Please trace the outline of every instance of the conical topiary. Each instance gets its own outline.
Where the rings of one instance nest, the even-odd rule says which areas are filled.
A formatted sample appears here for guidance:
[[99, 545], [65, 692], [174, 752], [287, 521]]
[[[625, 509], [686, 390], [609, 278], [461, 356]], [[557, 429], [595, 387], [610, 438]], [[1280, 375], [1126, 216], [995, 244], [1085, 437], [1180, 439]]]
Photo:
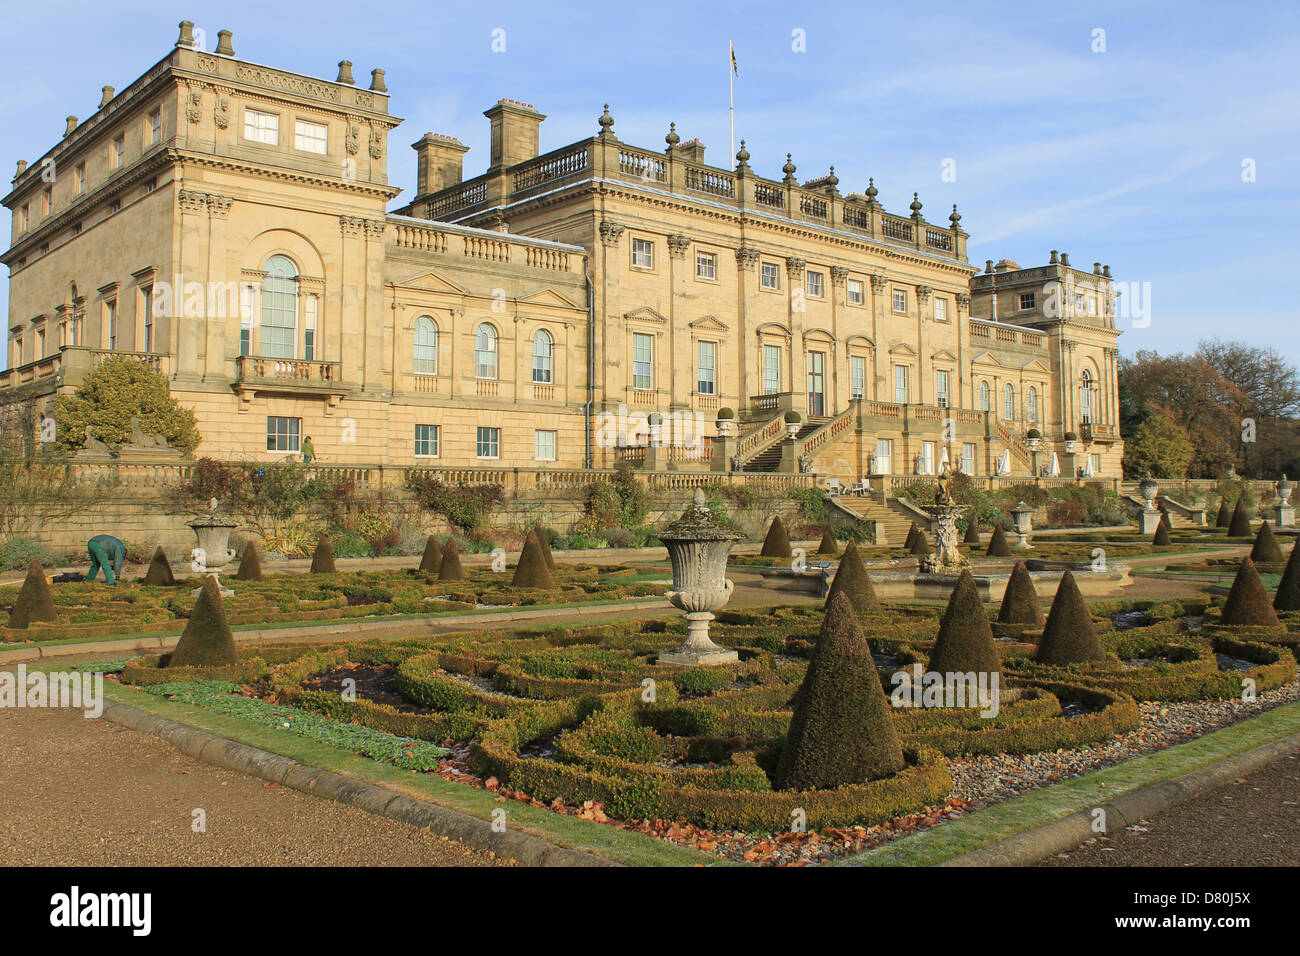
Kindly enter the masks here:
[[931, 553], [931, 550], [926, 533], [922, 529], [917, 529], [916, 533], [912, 540], [912, 544], [909, 553], [913, 555], [927, 555]]
[[434, 535], [430, 534], [427, 539], [426, 544], [419, 567], [419, 571], [437, 573], [440, 567], [442, 559], [442, 551]]
[[1056, 666], [1106, 660], [1106, 655], [1097, 637], [1089, 611], [1071, 572], [1067, 569], [1063, 574], [1050, 610], [1036, 657], [1037, 662]]
[[856, 619], [848, 596], [838, 593], [830, 606], [803, 681], [795, 696], [791, 721], [775, 776], [779, 790], [825, 789], [886, 777], [903, 769], [904, 759], [885, 693], [869, 646]]
[[1012, 554], [1004, 532], [1000, 524], [994, 524], [993, 531], [987, 548], [986, 555], [989, 556], [1006, 557]]
[[462, 567], [454, 539], [449, 537], [442, 551], [442, 557], [437, 580], [444, 581], [464, 581], [468, 579]]
[[903, 547], [906, 552], [911, 553], [918, 530], [914, 521], [910, 523], [906, 538]]
[[1233, 511], [1228, 530], [1228, 537], [1251, 537], [1250, 519], [1243, 499], [1239, 499]]
[[1168, 546], [1172, 544], [1168, 527], [1163, 520], [1157, 523], [1157, 528], [1152, 540], [1152, 546]]
[[1033, 628], [1042, 628], [1045, 620], [1040, 601], [1025, 562], [1019, 560], [1013, 568], [1007, 584], [998, 617], [999, 623], [1023, 625]]
[[856, 612], [860, 615], [878, 611], [880, 607], [879, 601], [855, 543], [850, 541], [847, 545], [829, 589], [824, 607], [829, 610], [837, 594], [843, 593], [849, 600]]
[[188, 622], [176, 646], [167, 662], [167, 667], [232, 665], [238, 662], [236, 645], [226, 617], [216, 575], [210, 573], [206, 578]]
[[1300, 541], [1292, 549], [1274, 598], [1273, 605], [1276, 610], [1283, 611], [1295, 611], [1300, 610]]
[[29, 565], [26, 576], [11, 612], [8, 624], [10, 628], [25, 629], [33, 622], [52, 622], [57, 620], [57, 612], [50, 587], [43, 568], [38, 560], [33, 559]]
[[336, 569], [332, 547], [328, 535], [322, 535], [319, 540], [313, 556], [310, 569], [311, 573], [335, 573]]
[[1169, 530], [1173, 530], [1172, 521], [1169, 512], [1165, 509], [1161, 507], [1160, 512], [1161, 515], [1159, 524]]
[[1231, 521], [1232, 510], [1226, 497], [1222, 497], [1215, 523], [1215, 527], [1227, 529], [1230, 525]]
[[522, 552], [512, 580], [512, 586], [519, 588], [542, 588], [549, 589], [555, 586], [549, 570], [546, 565], [545, 558], [538, 540], [538, 533], [535, 528], [526, 537]]
[[931, 652], [928, 670], [944, 674], [969, 673], [1001, 673], [1000, 656], [995, 645], [991, 627], [973, 578], [968, 568], [962, 570], [941, 621], [935, 643]]
[[1234, 580], [1222, 612], [1221, 623], [1227, 626], [1259, 626], [1278, 625], [1279, 621], [1253, 561], [1248, 555], [1242, 562]]
[[819, 547], [816, 553], [819, 555], [834, 555], [838, 553], [838, 545], [834, 533], [828, 525], [824, 530]]
[[963, 543], [974, 545], [979, 545], [981, 542], [979, 531], [978, 523], [972, 518], [968, 523], [966, 531], [963, 538]]
[[263, 577], [260, 561], [260, 555], [255, 541], [249, 540], [244, 549], [237, 572], [234, 576], [235, 580], [254, 581], [261, 581]]
[[789, 558], [793, 556], [789, 539], [783, 522], [779, 515], [774, 517], [769, 528], [760, 553], [762, 557]]
[[539, 524], [534, 527], [534, 531], [548, 569], [551, 573], [556, 570], [556, 565], [549, 544], [548, 536], [544, 528]]
[[159, 544], [156, 548], [142, 582], [144, 585], [171, 586], [175, 584], [175, 577], [164, 549]]
[[1282, 551], [1273, 533], [1267, 520], [1262, 523], [1255, 540], [1250, 556], [1253, 562], [1260, 563], [1280, 563], [1284, 558]]

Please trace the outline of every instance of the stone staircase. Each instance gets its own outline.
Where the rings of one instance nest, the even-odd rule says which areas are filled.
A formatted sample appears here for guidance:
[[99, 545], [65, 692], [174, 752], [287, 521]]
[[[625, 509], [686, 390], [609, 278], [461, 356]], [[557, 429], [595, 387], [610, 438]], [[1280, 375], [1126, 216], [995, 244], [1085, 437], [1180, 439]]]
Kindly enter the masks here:
[[[1139, 481], [1122, 481], [1118, 492], [1122, 503], [1136, 521], [1145, 504], [1138, 490]], [[1200, 527], [1193, 519], [1182, 513], [1187, 507], [1183, 503], [1164, 495], [1157, 495], [1155, 503], [1158, 508], [1165, 500], [1172, 501], [1173, 505], [1166, 504], [1172, 527], [1176, 529]], [[1206, 517], [1212, 523], [1214, 515], [1210, 514]]]
[[[883, 529], [885, 539], [882, 543], [890, 547], [901, 546], [905, 541], [913, 518], [898, 510], [871, 497], [839, 495], [830, 499], [832, 505], [848, 515], [861, 520], [876, 521], [878, 529]], [[918, 528], [923, 524], [918, 521]]]
[[[745, 461], [743, 469], [747, 472], [776, 472], [781, 464], [783, 437], [753, 457]], [[810, 418], [801, 425], [797, 438], [802, 439], [816, 430], [826, 423], [827, 419], [823, 418]]]

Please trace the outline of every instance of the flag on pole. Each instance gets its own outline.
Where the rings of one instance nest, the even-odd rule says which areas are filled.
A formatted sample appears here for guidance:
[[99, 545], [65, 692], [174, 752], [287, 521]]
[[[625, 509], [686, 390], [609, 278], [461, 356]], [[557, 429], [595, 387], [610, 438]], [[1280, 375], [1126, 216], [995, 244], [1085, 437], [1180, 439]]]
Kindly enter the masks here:
[[733, 75], [738, 76], [738, 68], [736, 56], [734, 50], [734, 44], [729, 40], [731, 67], [732, 67]]

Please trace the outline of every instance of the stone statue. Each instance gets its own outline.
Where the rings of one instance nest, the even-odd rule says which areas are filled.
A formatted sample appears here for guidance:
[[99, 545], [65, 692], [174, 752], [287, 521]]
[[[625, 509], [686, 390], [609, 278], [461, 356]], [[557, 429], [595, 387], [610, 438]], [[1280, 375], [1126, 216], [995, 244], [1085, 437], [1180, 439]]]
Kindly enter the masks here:
[[938, 475], [937, 482], [937, 493], [936, 502], [940, 505], [950, 506], [955, 504], [952, 494], [951, 487], [952, 473], [949, 465], [945, 464]]
[[731, 465], [733, 472], [744, 472], [744, 462], [741, 453], [736, 453], [731, 460]]
[[810, 454], [802, 453], [799, 457], [798, 461], [800, 472], [806, 474], [812, 473], [815, 468], [813, 458]]

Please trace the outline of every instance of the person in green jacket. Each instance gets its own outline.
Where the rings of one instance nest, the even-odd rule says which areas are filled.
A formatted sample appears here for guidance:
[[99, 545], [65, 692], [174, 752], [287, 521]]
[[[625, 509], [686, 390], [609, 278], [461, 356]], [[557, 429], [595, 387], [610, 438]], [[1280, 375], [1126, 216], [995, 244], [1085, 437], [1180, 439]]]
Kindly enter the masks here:
[[115, 585], [125, 560], [126, 550], [124, 543], [118, 538], [105, 534], [100, 534], [91, 538], [87, 545], [90, 558], [90, 569], [85, 579], [88, 582], [94, 580], [99, 569], [103, 568], [106, 584]]
[[315, 450], [310, 436], [306, 436], [301, 448], [301, 451], [304, 465], [309, 465], [316, 456]]

